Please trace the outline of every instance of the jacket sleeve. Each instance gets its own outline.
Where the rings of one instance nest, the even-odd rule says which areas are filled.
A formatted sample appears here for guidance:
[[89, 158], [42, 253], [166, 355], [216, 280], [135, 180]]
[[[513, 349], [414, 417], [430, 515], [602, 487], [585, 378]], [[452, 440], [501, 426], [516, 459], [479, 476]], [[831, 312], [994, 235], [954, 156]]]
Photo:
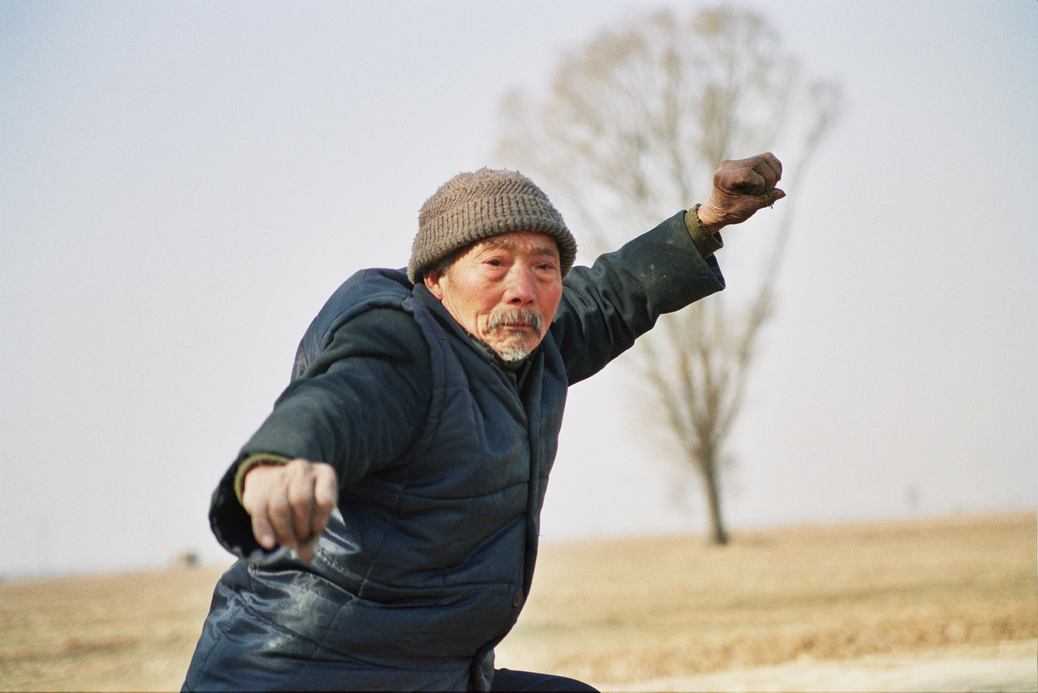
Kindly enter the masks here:
[[576, 383], [598, 372], [608, 363], [633, 345], [636, 338], [651, 329], [660, 315], [678, 310], [724, 288], [724, 279], [714, 256], [704, 258], [693, 241], [685, 222], [685, 211], [659, 224], [655, 229], [630, 241], [617, 251], [600, 256], [591, 267], [574, 267], [564, 282], [563, 297], [551, 331], [564, 361], [569, 382]]
[[251, 531], [251, 520], [239, 501], [233, 484], [238, 465], [253, 455], [268, 455], [289, 459], [302, 458], [315, 462], [325, 462], [334, 466], [342, 489], [353, 484], [369, 472], [380, 469], [404, 453], [416, 437], [427, 412], [431, 390], [430, 357], [420, 328], [407, 312], [384, 308], [364, 312], [339, 327], [313, 367], [289, 385], [274, 405], [274, 409], [245, 446], [214, 492], [210, 512], [210, 524], [220, 543], [238, 556], [246, 556], [259, 547]]

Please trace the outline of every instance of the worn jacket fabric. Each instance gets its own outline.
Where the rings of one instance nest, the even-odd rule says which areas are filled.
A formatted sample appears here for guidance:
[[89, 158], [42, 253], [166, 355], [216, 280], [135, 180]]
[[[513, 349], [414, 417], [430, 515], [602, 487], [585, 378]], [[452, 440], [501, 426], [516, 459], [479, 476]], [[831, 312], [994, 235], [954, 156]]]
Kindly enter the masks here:
[[[302, 338], [290, 384], [263, 425], [243, 449], [238, 461], [259, 452], [329, 462], [342, 481], [338, 507], [310, 564], [285, 557], [260, 565], [240, 560], [220, 580], [184, 689], [326, 689], [459, 690], [488, 687], [493, 670], [492, 649], [512, 628], [529, 593], [536, 558], [540, 511], [555, 454], [568, 386], [594, 374], [651, 328], [658, 317], [723, 288], [723, 280], [714, 258], [703, 259], [693, 245], [680, 214], [588, 267], [575, 267], [567, 278], [559, 310], [541, 346], [515, 371], [503, 367], [491, 350], [468, 335], [422, 285], [412, 286], [400, 270], [369, 270], [353, 276], [333, 295]], [[241, 557], [260, 554], [247, 516], [233, 492], [234, 465], [214, 493], [210, 523], [222, 544]]]

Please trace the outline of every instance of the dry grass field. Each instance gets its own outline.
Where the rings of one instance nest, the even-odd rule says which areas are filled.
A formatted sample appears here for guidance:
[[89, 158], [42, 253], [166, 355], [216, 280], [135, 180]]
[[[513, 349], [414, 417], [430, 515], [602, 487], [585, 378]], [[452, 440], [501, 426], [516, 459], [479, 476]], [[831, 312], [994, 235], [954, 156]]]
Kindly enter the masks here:
[[1038, 640], [1038, 581], [1036, 577], [1038, 530], [1035, 513], [766, 530], [737, 534], [725, 548], [710, 547], [698, 538], [674, 537], [549, 546], [545, 551], [531, 599], [516, 629], [498, 650], [498, 666], [558, 672], [605, 686], [798, 661], [839, 661], [879, 654], [903, 656], [955, 647]]
[[[1031, 656], [1038, 633], [1038, 520], [1034, 512], [893, 522], [775, 529], [736, 533], [729, 547], [708, 547], [700, 536], [683, 536], [544, 545], [532, 596], [517, 627], [498, 651], [498, 666], [550, 671], [578, 677], [604, 687], [639, 689], [639, 685], [691, 676], [717, 676], [732, 670], [774, 671], [811, 661], [833, 673], [879, 656], [922, 662], [940, 653], [967, 652], [985, 657]], [[179, 688], [220, 568], [197, 568], [130, 574], [7, 582], [0, 585], [0, 690], [170, 690]], [[829, 690], [840, 686], [831, 673]]]

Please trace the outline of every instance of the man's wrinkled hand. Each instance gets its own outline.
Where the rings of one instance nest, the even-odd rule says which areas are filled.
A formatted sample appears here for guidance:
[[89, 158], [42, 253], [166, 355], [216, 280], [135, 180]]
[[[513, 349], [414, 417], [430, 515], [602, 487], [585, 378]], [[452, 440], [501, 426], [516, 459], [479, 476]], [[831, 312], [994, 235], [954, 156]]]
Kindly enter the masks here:
[[712, 191], [707, 201], [701, 205], [698, 211], [699, 219], [710, 232], [715, 233], [725, 226], [743, 222], [763, 207], [770, 207], [775, 201], [785, 197], [785, 192], [775, 187], [781, 178], [782, 168], [781, 162], [770, 152], [746, 159], [731, 161], [724, 161], [714, 174]]
[[338, 483], [334, 468], [324, 463], [315, 463], [302, 459], [295, 459], [285, 465], [261, 465], [249, 470], [245, 477], [242, 498], [244, 508], [250, 514], [255, 538], [264, 549], [271, 550], [277, 545], [294, 548], [301, 560], [310, 561], [315, 555], [318, 541], [336, 505], [338, 492]]

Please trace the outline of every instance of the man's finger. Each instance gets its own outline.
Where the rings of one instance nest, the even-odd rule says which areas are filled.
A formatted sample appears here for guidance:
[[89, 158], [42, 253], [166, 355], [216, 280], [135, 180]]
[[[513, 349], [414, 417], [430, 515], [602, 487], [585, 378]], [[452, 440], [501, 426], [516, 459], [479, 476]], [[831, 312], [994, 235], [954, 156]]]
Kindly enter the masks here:
[[338, 488], [337, 478], [334, 469], [329, 465], [317, 465], [315, 469], [314, 491], [315, 509], [311, 519], [311, 533], [320, 534], [324, 530], [337, 502]]
[[320, 539], [320, 535], [313, 535], [308, 539], [296, 545], [295, 552], [300, 559], [306, 562], [312, 561], [316, 555], [316, 549]]
[[782, 169], [781, 162], [770, 152], [766, 152], [759, 157], [762, 163], [767, 169], [764, 177], [769, 180], [771, 188], [781, 179]]
[[292, 536], [295, 543], [301, 542], [310, 537], [315, 508], [314, 487], [314, 476], [310, 468], [296, 468], [287, 480], [286, 496], [292, 521]]
[[295, 546], [298, 541], [295, 519], [295, 513], [289, 495], [289, 482], [287, 477], [271, 487], [268, 498], [267, 515], [278, 544], [288, 547]]
[[259, 466], [251, 470], [246, 478], [242, 500], [243, 506], [250, 516], [254, 536], [260, 545], [266, 549], [273, 549], [279, 541], [278, 532], [274, 525], [274, 519], [271, 514], [271, 497], [272, 481], [281, 474], [282, 469], [272, 466]]
[[718, 170], [714, 180], [715, 188], [720, 192], [730, 195], [746, 194], [751, 195], [761, 195], [770, 187], [765, 176], [754, 168], [748, 159]]
[[252, 512], [250, 510], [253, 533], [260, 545], [265, 549], [269, 550], [274, 548], [276, 544], [276, 539], [274, 531], [267, 517], [265, 507], [261, 513], [255, 508]]
[[757, 176], [763, 183], [765, 192], [772, 190], [778, 182], [781, 177], [781, 164], [771, 154], [766, 154], [750, 158], [749, 160], [755, 184], [758, 182]]
[[777, 188], [771, 188], [773, 189], [766, 190], [761, 197], [762, 199], [762, 206], [773, 207], [774, 202], [785, 197], [785, 192]]

